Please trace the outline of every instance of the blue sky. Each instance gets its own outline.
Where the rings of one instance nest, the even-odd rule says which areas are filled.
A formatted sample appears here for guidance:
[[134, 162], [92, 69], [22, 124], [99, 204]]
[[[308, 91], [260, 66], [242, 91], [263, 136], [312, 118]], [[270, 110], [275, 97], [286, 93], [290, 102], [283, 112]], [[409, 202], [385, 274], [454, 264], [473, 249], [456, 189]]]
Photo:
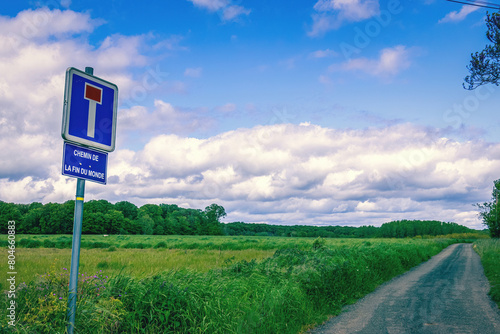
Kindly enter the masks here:
[[128, 200], [138, 205], [149, 203], [172, 203], [199, 209], [215, 202], [226, 207], [228, 221], [262, 222], [275, 224], [354, 225], [378, 224], [395, 219], [436, 219], [455, 222], [477, 228], [482, 227], [473, 204], [488, 200], [500, 166], [499, 124], [497, 113], [500, 97], [497, 86], [485, 86], [471, 92], [462, 88], [471, 52], [480, 51], [486, 44], [485, 9], [442, 1], [323, 0], [305, 1], [182, 0], [141, 2], [133, 1], [51, 1], [9, 1], [0, 8], [0, 148], [0, 200], [15, 202], [61, 202], [74, 198], [75, 180], [61, 175], [62, 141], [60, 134], [65, 69], [94, 66], [94, 74], [118, 85], [120, 89], [116, 151], [109, 155], [109, 183], [105, 186], [87, 182], [86, 199]]

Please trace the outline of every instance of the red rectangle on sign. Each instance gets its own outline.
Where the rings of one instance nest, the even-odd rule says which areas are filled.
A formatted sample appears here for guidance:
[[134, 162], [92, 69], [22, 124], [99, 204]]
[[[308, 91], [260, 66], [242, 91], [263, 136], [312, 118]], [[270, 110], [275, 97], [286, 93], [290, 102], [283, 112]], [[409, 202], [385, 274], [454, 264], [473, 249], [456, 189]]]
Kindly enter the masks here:
[[96, 103], [101, 103], [102, 95], [102, 89], [86, 84], [85, 87], [85, 93], [84, 97], [87, 99], [88, 99], [98, 102]]

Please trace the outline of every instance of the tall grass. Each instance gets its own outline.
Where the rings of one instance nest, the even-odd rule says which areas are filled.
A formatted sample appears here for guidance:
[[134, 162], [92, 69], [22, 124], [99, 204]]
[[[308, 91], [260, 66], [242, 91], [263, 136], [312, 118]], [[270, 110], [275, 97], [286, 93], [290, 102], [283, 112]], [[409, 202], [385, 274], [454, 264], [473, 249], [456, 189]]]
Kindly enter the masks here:
[[[297, 247], [305, 248], [310, 247], [314, 239], [310, 238], [264, 237], [254, 236], [186, 236], [164, 235], [111, 235], [107, 236], [99, 235], [82, 235], [81, 240], [81, 247], [85, 249], [100, 248], [108, 248], [113, 246], [117, 248], [127, 248], [142, 249], [155, 248], [178, 249], [237, 250], [255, 249], [264, 250], [275, 250], [279, 248], [287, 247], [291, 244]], [[16, 247], [21, 248], [71, 248], [72, 235], [16, 235]], [[327, 245], [334, 245], [346, 242], [346, 239], [326, 239]], [[0, 246], [7, 246], [7, 235], [0, 235]], [[349, 243], [358, 243], [363, 242], [358, 239], [354, 240], [349, 239]]]
[[[288, 246], [277, 250], [273, 255], [261, 260], [228, 260], [225, 266], [203, 271], [185, 269], [162, 271], [147, 277], [139, 277], [128, 274], [107, 275], [107, 269], [99, 269], [92, 274], [80, 275], [77, 322], [76, 327], [80, 333], [296, 333], [313, 324], [326, 320], [328, 316], [337, 313], [344, 304], [349, 303], [371, 291], [379, 284], [403, 272], [436, 254], [452, 242], [448, 240], [435, 239], [431, 240], [402, 240], [396, 241], [374, 240], [339, 243], [333, 246], [326, 241], [312, 240], [308, 248]], [[17, 328], [20, 333], [49, 333], [64, 332], [67, 295], [67, 271], [59, 269], [54, 265], [51, 272], [19, 287], [17, 299], [19, 319]], [[0, 308], [5, 309], [6, 297], [1, 300]]]
[[[226, 250], [188, 249], [184, 250], [159, 248], [155, 249], [136, 249], [116, 248], [111, 247], [106, 249], [82, 249], [80, 253], [80, 262], [79, 271], [84, 274], [91, 273], [101, 269], [106, 271], [110, 277], [121, 273], [136, 277], [143, 277], [150, 276], [162, 271], [188, 269], [203, 272], [224, 266], [233, 261], [250, 260], [255, 259], [260, 260], [272, 255], [274, 251], [253, 249], [243, 250]], [[18, 282], [30, 282], [38, 276], [46, 274], [51, 267], [55, 265], [60, 269], [65, 268], [70, 268], [71, 256], [71, 249], [41, 248], [19, 248], [16, 252], [16, 265], [17, 273], [16, 278]], [[5, 275], [7, 270], [0, 271], [0, 290], [5, 287], [7, 283]]]
[[492, 298], [497, 304], [500, 309], [500, 239], [490, 239], [488, 240], [479, 240], [475, 242], [473, 247], [479, 255], [480, 255], [485, 274], [488, 279], [490, 283], [491, 288], [489, 292]]

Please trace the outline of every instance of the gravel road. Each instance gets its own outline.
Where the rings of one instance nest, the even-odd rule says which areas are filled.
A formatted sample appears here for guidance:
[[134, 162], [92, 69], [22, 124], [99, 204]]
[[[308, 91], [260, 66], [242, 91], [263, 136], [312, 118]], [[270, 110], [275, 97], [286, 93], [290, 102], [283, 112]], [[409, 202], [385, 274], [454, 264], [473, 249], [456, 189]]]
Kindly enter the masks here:
[[469, 244], [454, 244], [424, 263], [404, 274], [382, 285], [375, 291], [354, 304], [344, 308], [343, 313], [317, 328], [307, 333], [314, 334], [341, 333], [387, 334], [402, 333], [454, 333], [500, 334], [500, 311], [487, 295], [489, 284], [484, 274], [480, 259]]

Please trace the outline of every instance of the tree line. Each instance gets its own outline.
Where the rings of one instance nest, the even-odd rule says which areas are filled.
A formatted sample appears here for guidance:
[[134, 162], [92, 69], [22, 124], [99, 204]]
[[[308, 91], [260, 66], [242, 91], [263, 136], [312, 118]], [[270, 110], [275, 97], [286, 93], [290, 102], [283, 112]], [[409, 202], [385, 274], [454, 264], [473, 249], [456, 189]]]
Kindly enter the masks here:
[[[223, 235], [221, 219], [226, 215], [224, 208], [216, 204], [209, 205], [203, 210], [182, 208], [174, 204], [148, 204], [138, 207], [132, 203], [124, 201], [113, 204], [105, 200], [92, 200], [84, 203], [82, 234], [118, 234], [175, 235]], [[0, 201], [0, 233], [6, 234], [8, 221], [14, 220], [16, 224], [16, 233], [23, 234], [72, 234], [75, 202], [73, 199], [62, 203], [43, 203], [20, 204], [8, 203]]]
[[475, 233], [476, 231], [455, 223], [450, 223], [438, 221], [405, 220], [395, 221], [382, 224], [381, 227], [369, 226], [354, 227], [348, 226], [309, 226], [297, 225], [291, 226], [259, 224], [249, 224], [238, 222], [225, 224], [224, 231], [226, 235], [246, 235], [269, 236], [311, 237], [336, 238], [402, 238], [429, 235], [430, 236], [445, 235], [463, 233]]
[[[130, 234], [161, 235], [237, 235], [260, 236], [309, 237], [338, 238], [401, 238], [428, 235], [432, 236], [441, 235], [476, 232], [464, 226], [454, 223], [435, 221], [403, 220], [384, 223], [381, 227], [369, 226], [354, 227], [348, 226], [321, 226], [253, 224], [237, 222], [223, 224], [220, 220], [226, 216], [225, 209], [220, 205], [212, 204], [203, 210], [182, 208], [174, 204], [146, 204], [139, 207], [127, 201], [123, 201], [113, 204], [105, 200], [92, 200], [84, 203], [84, 209], [82, 229], [82, 234]], [[20, 204], [0, 202], [0, 233], [6, 234], [9, 219], [16, 221], [16, 232], [20, 234], [71, 234], [73, 229], [74, 205], [74, 199], [63, 203], [50, 203], [44, 204], [36, 202], [29, 204]]]

